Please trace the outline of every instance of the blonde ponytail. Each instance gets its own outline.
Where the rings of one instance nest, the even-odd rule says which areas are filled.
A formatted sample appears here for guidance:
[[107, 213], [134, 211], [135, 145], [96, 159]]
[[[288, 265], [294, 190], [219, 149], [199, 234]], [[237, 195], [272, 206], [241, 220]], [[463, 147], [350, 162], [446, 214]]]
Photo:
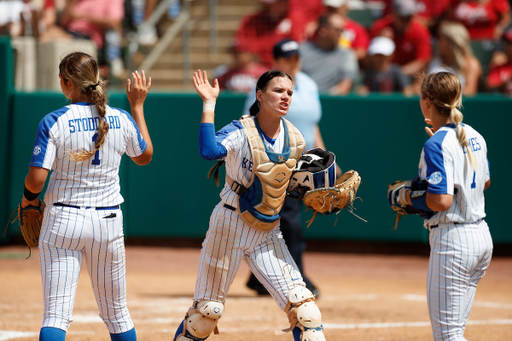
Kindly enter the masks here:
[[467, 153], [470, 164], [474, 171], [478, 166], [477, 160], [471, 148], [469, 148], [465, 129], [462, 125], [463, 114], [455, 107], [452, 107], [450, 115], [450, 119], [456, 126], [456, 134], [460, 145], [465, 148]]
[[466, 150], [471, 167], [476, 171], [478, 164], [477, 160], [471, 149], [469, 148], [465, 129], [462, 125], [463, 115], [459, 110], [462, 106], [462, 87], [457, 76], [448, 72], [440, 72], [427, 75], [424, 79], [421, 86], [421, 93], [423, 98], [428, 98], [434, 105], [440, 115], [448, 116], [450, 121], [456, 125], [456, 134], [460, 145]]

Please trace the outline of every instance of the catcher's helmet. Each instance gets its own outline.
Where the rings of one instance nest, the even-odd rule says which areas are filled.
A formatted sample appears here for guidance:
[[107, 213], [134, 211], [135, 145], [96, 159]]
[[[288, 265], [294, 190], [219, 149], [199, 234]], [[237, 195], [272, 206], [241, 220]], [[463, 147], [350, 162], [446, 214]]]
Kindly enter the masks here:
[[296, 168], [291, 177], [288, 191], [288, 195], [294, 198], [300, 199], [307, 191], [319, 188], [334, 186], [336, 179], [335, 154], [329, 151], [326, 151], [320, 148], [315, 148], [304, 153], [298, 160]]

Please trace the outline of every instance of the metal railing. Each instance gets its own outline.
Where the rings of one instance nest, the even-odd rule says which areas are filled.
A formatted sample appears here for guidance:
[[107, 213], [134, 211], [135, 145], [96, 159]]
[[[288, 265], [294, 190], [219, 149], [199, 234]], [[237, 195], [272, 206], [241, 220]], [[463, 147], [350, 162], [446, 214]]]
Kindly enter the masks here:
[[[189, 74], [191, 69], [190, 58], [190, 26], [189, 24], [191, 16], [190, 10], [191, 0], [183, 0], [183, 7], [181, 13], [167, 30], [141, 64], [140, 69], [148, 70], [152, 68], [153, 66], [171, 43], [179, 32], [182, 31], [183, 43], [183, 69], [184, 75]], [[162, 0], [148, 21], [144, 25], [155, 25], [166, 12], [169, 6], [174, 0]]]

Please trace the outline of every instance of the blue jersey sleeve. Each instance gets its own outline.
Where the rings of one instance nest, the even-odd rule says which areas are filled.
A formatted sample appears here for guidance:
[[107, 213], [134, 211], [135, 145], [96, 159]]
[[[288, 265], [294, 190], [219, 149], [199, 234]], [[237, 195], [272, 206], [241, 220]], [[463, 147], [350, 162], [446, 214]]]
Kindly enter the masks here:
[[224, 127], [216, 133], [215, 132], [214, 124], [210, 123], [201, 123], [199, 134], [199, 152], [202, 158], [206, 160], [217, 160], [227, 156], [228, 151], [223, 142], [227, 139], [230, 134], [239, 129], [243, 129], [243, 127], [239, 121], [233, 121]]
[[[43, 167], [44, 168], [50, 169], [55, 157], [55, 144], [53, 139], [50, 135], [50, 131], [57, 121], [59, 117], [65, 114], [70, 109], [67, 107], [63, 107], [45, 116], [40, 122], [38, 126], [31, 159], [29, 166]], [[50, 156], [51, 160], [48, 159]]]
[[429, 183], [428, 188], [428, 192], [435, 194], [445, 194], [449, 193], [448, 188], [448, 176], [451, 175], [447, 173], [446, 164], [446, 159], [447, 155], [444, 154], [442, 145], [447, 132], [445, 131], [441, 131], [437, 133], [426, 142], [424, 146], [424, 158], [427, 166], [426, 173], [426, 178]]
[[216, 139], [214, 124], [210, 123], [201, 123], [199, 133], [199, 139], [198, 143], [199, 147], [199, 152], [201, 157], [206, 160], [216, 160], [221, 158], [227, 154], [227, 150], [222, 144], [217, 142]]

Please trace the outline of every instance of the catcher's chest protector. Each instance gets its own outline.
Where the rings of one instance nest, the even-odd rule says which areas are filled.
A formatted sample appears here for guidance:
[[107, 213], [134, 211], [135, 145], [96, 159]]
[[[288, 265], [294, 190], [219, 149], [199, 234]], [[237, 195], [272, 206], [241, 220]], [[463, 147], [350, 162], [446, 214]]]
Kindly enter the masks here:
[[253, 171], [251, 180], [248, 188], [252, 190], [256, 191], [256, 198], [251, 203], [243, 197], [239, 198], [238, 212], [244, 221], [252, 227], [261, 231], [270, 231], [276, 226], [280, 218], [279, 214], [284, 204], [286, 193], [291, 175], [296, 166], [297, 160], [302, 154], [305, 148], [305, 141], [299, 130], [287, 120], [283, 119], [283, 125], [285, 129], [285, 143], [282, 154], [274, 153], [266, 150], [263, 140], [264, 137], [260, 135], [255, 118], [251, 117], [240, 121], [245, 128], [252, 155], [253, 163]]

